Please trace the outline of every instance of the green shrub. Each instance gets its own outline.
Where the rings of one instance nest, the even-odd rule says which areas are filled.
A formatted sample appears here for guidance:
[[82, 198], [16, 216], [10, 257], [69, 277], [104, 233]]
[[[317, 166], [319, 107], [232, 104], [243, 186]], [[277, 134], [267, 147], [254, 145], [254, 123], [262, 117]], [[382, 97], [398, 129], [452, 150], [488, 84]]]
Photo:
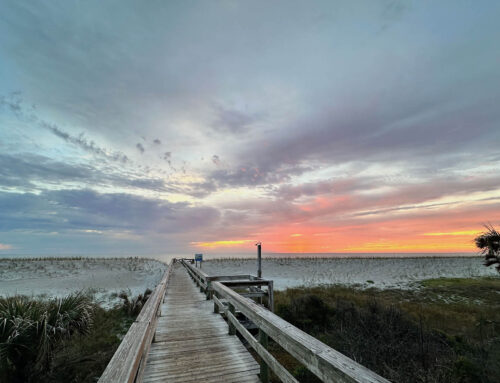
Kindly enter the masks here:
[[[430, 383], [487, 383], [500, 382], [500, 278], [478, 278], [474, 279], [442, 279], [423, 283], [421, 288], [413, 290], [384, 290], [370, 289], [362, 290], [340, 286], [296, 288], [275, 292], [276, 313], [288, 321], [337, 350], [393, 382]], [[313, 375], [278, 348], [274, 348], [275, 355], [300, 381], [315, 382]]]
[[277, 313], [287, 321], [302, 329], [308, 328], [313, 329], [326, 329], [329, 324], [329, 320], [333, 312], [326, 303], [317, 296], [310, 294], [306, 294], [294, 298], [286, 305], [280, 304], [277, 308]]
[[140, 294], [136, 297], [129, 298], [129, 297], [126, 291], [123, 291], [119, 293], [118, 297], [123, 300], [122, 305], [123, 308], [129, 316], [137, 316], [140, 312], [142, 308], [152, 293], [152, 290], [146, 288], [144, 294]]
[[118, 347], [123, 336], [127, 331], [135, 317], [130, 317], [122, 307], [118, 307], [111, 309], [106, 309], [96, 306], [94, 310], [94, 324], [87, 334], [74, 336], [64, 340], [54, 352], [49, 368], [43, 375], [39, 376], [39, 382], [44, 383], [62, 382], [67, 383], [93, 383], [101, 375]]
[[64, 339], [78, 333], [83, 334], [87, 333], [92, 323], [92, 304], [89, 297], [80, 293], [75, 293], [61, 299], [54, 299], [47, 301], [41, 301], [22, 296], [0, 298], [0, 375], [2, 381], [17, 382], [31, 381], [32, 377], [47, 368], [56, 345]]

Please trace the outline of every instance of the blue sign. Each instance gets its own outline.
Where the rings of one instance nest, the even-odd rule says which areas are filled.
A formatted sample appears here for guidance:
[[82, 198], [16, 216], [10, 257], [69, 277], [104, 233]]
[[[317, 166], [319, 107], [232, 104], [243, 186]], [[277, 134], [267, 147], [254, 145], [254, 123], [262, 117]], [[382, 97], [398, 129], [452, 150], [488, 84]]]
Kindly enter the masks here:
[[203, 254], [195, 254], [195, 261], [198, 262], [198, 261], [201, 262], [203, 261]]

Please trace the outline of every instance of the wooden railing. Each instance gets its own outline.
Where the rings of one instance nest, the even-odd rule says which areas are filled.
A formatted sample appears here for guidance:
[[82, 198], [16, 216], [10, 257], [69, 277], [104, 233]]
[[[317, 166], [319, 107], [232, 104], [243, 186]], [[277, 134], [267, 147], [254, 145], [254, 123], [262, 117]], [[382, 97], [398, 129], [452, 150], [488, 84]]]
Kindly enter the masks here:
[[145, 365], [145, 360], [154, 336], [157, 319], [161, 303], [167, 287], [171, 273], [174, 260], [169, 264], [168, 268], [159, 284], [158, 284], [124, 337], [118, 348], [99, 380], [98, 383], [110, 383], [125, 382], [129, 383], [136, 382], [136, 377], [140, 377]]
[[[339, 383], [389, 383], [389, 381], [292, 325], [261, 305], [233, 290], [234, 285], [233, 280], [223, 280], [229, 276], [217, 276], [217, 280], [186, 262], [182, 262], [189, 273], [207, 295], [207, 299], [214, 299], [214, 312], [224, 314], [228, 320], [229, 334], [235, 335], [237, 331], [243, 337], [261, 358], [261, 365], [260, 378], [263, 383], [269, 382], [269, 370], [273, 371], [283, 382], [292, 383], [298, 382], [276, 359], [267, 349], [269, 336], [278, 344], [324, 382]], [[236, 316], [237, 312], [253, 322], [258, 329], [258, 340], [240, 322]]]
[[[265, 298], [268, 309], [274, 312], [274, 304], [273, 281], [246, 274], [236, 275], [224, 275], [210, 276], [204, 272], [199, 268], [194, 267], [192, 263], [187, 259], [180, 260], [193, 279], [200, 288], [200, 290], [206, 294], [207, 300], [212, 298], [213, 292], [212, 283], [219, 281], [223, 281], [226, 286], [230, 286], [234, 289], [246, 289], [239, 294], [249, 298]], [[266, 290], [261, 289], [265, 286]]]

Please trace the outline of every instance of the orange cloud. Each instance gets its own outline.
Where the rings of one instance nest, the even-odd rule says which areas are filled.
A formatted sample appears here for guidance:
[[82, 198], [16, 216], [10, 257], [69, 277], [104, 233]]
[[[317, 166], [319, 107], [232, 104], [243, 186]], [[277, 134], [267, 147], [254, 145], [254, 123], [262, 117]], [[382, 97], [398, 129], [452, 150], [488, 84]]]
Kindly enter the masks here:
[[[251, 235], [252, 239], [222, 240], [194, 243], [195, 246], [216, 249], [226, 252], [237, 250], [254, 251], [253, 242], [262, 241], [264, 252], [330, 253], [341, 252], [392, 252], [429, 252], [433, 253], [444, 252], [477, 252], [473, 238], [482, 232], [484, 222], [500, 222], [500, 206], [495, 205], [460, 208], [449, 208], [403, 212], [395, 214], [386, 213], [375, 216], [321, 215], [310, 217], [309, 211], [318, 211], [329, 206], [326, 199], [317, 200], [307, 204], [306, 216], [297, 215], [287, 220], [280, 215], [273, 217], [273, 211], [269, 210], [268, 225], [263, 224]], [[281, 225], [272, 222], [287, 222]]]
[[463, 231], [445, 232], [437, 232], [425, 233], [422, 235], [427, 236], [457, 236], [478, 235], [482, 232], [478, 230], [467, 230]]
[[250, 240], [218, 240], [220, 241], [202, 242], [192, 242], [191, 244], [198, 247], [207, 248], [229, 247], [234, 247], [234, 246], [246, 244], [247, 243], [252, 241]]

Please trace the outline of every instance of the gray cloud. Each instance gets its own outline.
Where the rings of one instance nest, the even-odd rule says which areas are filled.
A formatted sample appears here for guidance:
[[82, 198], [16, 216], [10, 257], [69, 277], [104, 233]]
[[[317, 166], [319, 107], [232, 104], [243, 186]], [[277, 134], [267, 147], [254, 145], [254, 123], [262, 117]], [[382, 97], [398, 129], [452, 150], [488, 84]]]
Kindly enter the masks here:
[[252, 124], [262, 119], [262, 115], [258, 113], [250, 113], [232, 108], [226, 108], [221, 105], [214, 107], [216, 114], [216, 119], [211, 125], [217, 130], [234, 134], [241, 134], [246, 132]]
[[110, 160], [125, 163], [129, 161], [128, 157], [123, 153], [104, 149], [98, 145], [92, 140], [87, 139], [83, 133], [81, 133], [77, 136], [71, 134], [58, 127], [57, 124], [47, 122], [47, 121], [39, 117], [34, 106], [27, 107], [25, 102], [20, 92], [16, 92], [7, 96], [0, 96], [0, 107], [5, 107], [17, 117], [22, 120], [30, 121], [35, 123], [42, 128], [49, 131], [59, 138], [84, 150], [95, 155], [103, 157]]
[[228, 186], [231, 187], [254, 186], [278, 184], [284, 183], [290, 181], [293, 176], [300, 175], [312, 169], [311, 167], [301, 166], [300, 165], [275, 167], [264, 162], [260, 162], [262, 166], [258, 167], [251, 163], [246, 162], [236, 167], [226, 169], [218, 168], [210, 173], [207, 178], [211, 184], [215, 184], [219, 188]]
[[427, 117], [425, 112], [411, 113], [401, 116], [402, 111], [395, 100], [394, 107], [399, 115], [388, 116], [384, 121], [368, 112], [357, 115], [327, 114], [320, 115], [289, 128], [294, 133], [260, 141], [243, 149], [240, 156], [242, 163], [247, 163], [249, 157], [256, 159], [249, 166], [273, 169], [286, 165], [295, 166], [308, 161], [317, 161], [323, 164], [334, 164], [360, 160], [385, 162], [404, 161], [417, 161], [422, 164], [432, 164], [454, 153], [466, 152], [482, 146], [484, 150], [483, 155], [488, 155], [497, 150], [490, 143], [500, 140], [500, 131], [491, 129], [492, 124], [500, 123], [500, 110], [494, 107], [491, 101], [479, 106], [475, 106], [474, 110], [463, 108]]
[[157, 145], [160, 145], [161, 144], [161, 140], [157, 138], [155, 139], [154, 139], [153, 143]]
[[67, 142], [75, 145], [88, 152], [92, 153], [96, 155], [101, 156], [114, 161], [118, 161], [124, 163], [128, 162], [128, 157], [122, 153], [118, 152], [110, 152], [100, 147], [93, 141], [87, 139], [83, 133], [77, 136], [73, 136], [70, 134], [62, 130], [54, 124], [50, 124], [44, 121], [40, 121], [40, 125], [50, 131], [55, 135]]
[[171, 193], [188, 195], [198, 198], [203, 198], [218, 189], [212, 181], [188, 183], [173, 182], [156, 176], [147, 177], [147, 169], [136, 171], [125, 170], [119, 167], [100, 167], [96, 164], [68, 163], [51, 159], [47, 157], [30, 153], [20, 153], [16, 155], [6, 155], [0, 154], [0, 187], [17, 192], [49, 191], [54, 188], [71, 187], [78, 184], [85, 188], [108, 187], [128, 189], [138, 189], [144, 191], [153, 191], [163, 193]]
[[18, 115], [22, 114], [23, 110], [23, 101], [20, 92], [14, 92], [6, 96], [7, 95], [4, 95], [0, 96], [0, 109], [6, 108], [7, 109], [11, 112], [17, 115]]
[[60, 186], [66, 183], [79, 183], [90, 186], [110, 186], [128, 188], [135, 188], [153, 191], [170, 192], [179, 192], [175, 186], [167, 186], [163, 179], [142, 177], [128, 172], [122, 172], [118, 169], [98, 168], [89, 164], [79, 164], [57, 161], [44, 156], [28, 153], [22, 153], [15, 155], [0, 155], [0, 185], [17, 190], [42, 190]]
[[184, 203], [169, 203], [165, 201], [150, 199], [127, 194], [104, 194], [85, 189], [75, 190], [65, 189], [56, 191], [47, 191], [37, 194], [0, 193], [0, 231], [7, 231], [23, 229], [49, 231], [61, 231], [86, 229], [91, 228], [97, 230], [128, 230], [139, 233], [174, 233], [195, 230], [206, 225], [212, 224], [218, 220], [219, 214], [216, 209], [204, 207], [193, 207]]
[[324, 180], [317, 182], [308, 182], [297, 185], [284, 184], [277, 188], [272, 193], [273, 195], [281, 199], [292, 201], [304, 196], [309, 197], [313, 197], [321, 195], [340, 195], [372, 189], [375, 185], [382, 186], [375, 181], [379, 180], [372, 177], [350, 177], [336, 179]]
[[136, 147], [141, 154], [143, 154], [145, 152], [145, 148], [144, 147], [141, 143], [137, 143], [136, 146]]

